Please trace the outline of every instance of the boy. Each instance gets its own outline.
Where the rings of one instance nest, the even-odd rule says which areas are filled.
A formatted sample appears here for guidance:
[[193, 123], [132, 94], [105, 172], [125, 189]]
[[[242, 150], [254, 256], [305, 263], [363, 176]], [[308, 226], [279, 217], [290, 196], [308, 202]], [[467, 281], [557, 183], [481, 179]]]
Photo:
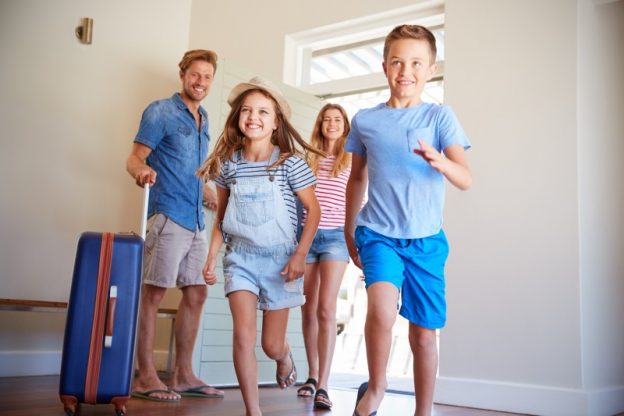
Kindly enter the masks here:
[[[392, 94], [388, 102], [360, 111], [355, 115], [345, 149], [353, 153], [351, 174], [348, 182], [345, 233], [350, 255], [356, 265], [364, 270], [368, 301], [365, 333], [369, 378], [359, 389], [354, 416], [375, 415], [387, 386], [386, 374], [399, 293], [402, 295], [399, 313], [409, 321], [409, 340], [414, 359], [413, 369], [417, 416], [431, 415], [438, 359], [436, 341], [436, 329], [444, 327], [446, 316], [444, 266], [448, 253], [448, 245], [441, 227], [444, 198], [444, 178], [461, 190], [469, 189], [472, 180], [464, 150], [471, 146], [450, 107], [422, 102], [421, 95], [426, 83], [435, 73], [436, 44], [433, 34], [422, 26], [402, 25], [393, 29], [385, 39], [383, 68]], [[368, 201], [359, 214], [358, 212], [368, 183]]]

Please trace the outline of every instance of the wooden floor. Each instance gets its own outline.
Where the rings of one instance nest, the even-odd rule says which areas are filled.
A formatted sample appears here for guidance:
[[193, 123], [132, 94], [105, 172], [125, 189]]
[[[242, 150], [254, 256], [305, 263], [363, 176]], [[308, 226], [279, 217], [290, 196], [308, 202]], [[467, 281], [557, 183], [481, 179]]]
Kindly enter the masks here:
[[[0, 378], [0, 416], [64, 416], [65, 412], [58, 396], [58, 376], [38, 376], [36, 377], [12, 377]], [[171, 404], [135, 399], [130, 400], [127, 407], [127, 415], [133, 416], [244, 416], [244, 407], [239, 389], [226, 389], [226, 398], [220, 399], [184, 398], [178, 403]], [[329, 394], [334, 404], [332, 411], [314, 411], [311, 399], [296, 398], [295, 389], [283, 391], [275, 387], [264, 387], [260, 389], [261, 405], [265, 416], [351, 416], [357, 394], [354, 389], [329, 389]], [[398, 394], [387, 394], [379, 411], [379, 416], [411, 416], [414, 411], [414, 396]], [[513, 414], [474, 409], [437, 405], [434, 409], [434, 416], [509, 416]], [[83, 416], [115, 415], [113, 405], [82, 405], [79, 412]]]

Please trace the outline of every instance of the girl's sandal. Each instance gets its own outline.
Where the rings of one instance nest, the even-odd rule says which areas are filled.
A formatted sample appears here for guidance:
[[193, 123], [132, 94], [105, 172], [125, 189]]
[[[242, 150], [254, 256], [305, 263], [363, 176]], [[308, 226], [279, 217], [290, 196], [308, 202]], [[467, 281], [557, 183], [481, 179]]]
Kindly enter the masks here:
[[277, 383], [280, 388], [285, 390], [292, 386], [296, 383], [297, 376], [297, 372], [294, 359], [293, 360], [292, 351], [290, 351], [289, 356], [292, 366], [291, 370], [287, 376], [285, 377], [280, 376], [276, 370], [276, 379]]
[[313, 378], [309, 378], [305, 381], [304, 385], [297, 390], [297, 396], [300, 397], [312, 397], [315, 395], [316, 391], [317, 384], [317, 380]]
[[327, 391], [324, 389], [318, 389], [315, 395], [314, 402], [314, 408], [317, 409], [330, 410], [332, 406], [332, 403], [329, 398]]

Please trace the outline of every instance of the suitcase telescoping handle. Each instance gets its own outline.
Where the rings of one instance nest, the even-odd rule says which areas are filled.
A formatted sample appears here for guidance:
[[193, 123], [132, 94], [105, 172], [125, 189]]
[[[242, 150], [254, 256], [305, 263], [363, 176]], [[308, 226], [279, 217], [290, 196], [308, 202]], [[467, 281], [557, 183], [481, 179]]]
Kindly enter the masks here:
[[141, 233], [141, 237], [142, 237], [144, 241], [146, 237], [147, 225], [147, 218], [148, 210], [149, 194], [150, 186], [148, 182], [144, 186], [144, 193], [142, 213]]
[[[107, 323], [105, 330], [105, 338], [104, 345], [106, 349], [112, 347], [113, 337], [113, 326], [115, 314], [115, 309], [117, 297], [117, 286], [111, 286], [109, 292], [109, 296], [106, 321]], [[147, 224], [147, 216], [149, 196], [149, 182], [144, 187], [144, 194], [142, 212], [141, 235], [142, 239], [145, 241]]]

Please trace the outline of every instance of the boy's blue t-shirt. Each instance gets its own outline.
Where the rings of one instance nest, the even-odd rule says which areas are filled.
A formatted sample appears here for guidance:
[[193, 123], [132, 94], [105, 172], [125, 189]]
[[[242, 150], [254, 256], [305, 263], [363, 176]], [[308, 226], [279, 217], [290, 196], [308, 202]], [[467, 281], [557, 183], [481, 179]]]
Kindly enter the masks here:
[[422, 157], [412, 152], [414, 148], [420, 148], [417, 140], [421, 139], [441, 152], [450, 145], [458, 144], [468, 149], [471, 145], [452, 110], [448, 106], [429, 103], [422, 103], [410, 108], [392, 108], [383, 103], [372, 108], [361, 110], [353, 117], [351, 129], [344, 149], [348, 151], [367, 158], [368, 174], [368, 200], [356, 218], [356, 225], [362, 225], [388, 237], [406, 239], [421, 238], [437, 234], [441, 230], [443, 219], [444, 195], [444, 176], [428, 165]]

